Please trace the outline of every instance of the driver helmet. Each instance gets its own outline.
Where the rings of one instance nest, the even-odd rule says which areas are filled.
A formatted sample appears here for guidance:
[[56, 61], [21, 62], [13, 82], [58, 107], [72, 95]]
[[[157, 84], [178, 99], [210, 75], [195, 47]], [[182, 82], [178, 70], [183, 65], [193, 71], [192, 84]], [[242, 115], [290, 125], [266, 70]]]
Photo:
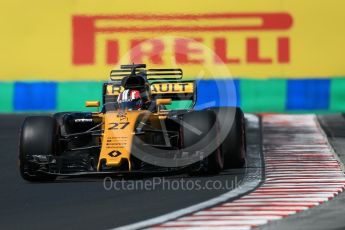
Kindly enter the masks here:
[[127, 89], [122, 92], [119, 95], [117, 99], [118, 104], [121, 109], [138, 110], [142, 108], [143, 102], [142, 97], [141, 99], [140, 91], [136, 90], [133, 90]]

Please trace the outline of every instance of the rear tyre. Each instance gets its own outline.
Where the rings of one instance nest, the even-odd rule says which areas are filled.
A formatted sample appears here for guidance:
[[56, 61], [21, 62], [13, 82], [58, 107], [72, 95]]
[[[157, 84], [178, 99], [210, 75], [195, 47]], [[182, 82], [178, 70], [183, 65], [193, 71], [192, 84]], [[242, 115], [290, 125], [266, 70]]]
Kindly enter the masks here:
[[191, 165], [189, 172], [190, 176], [191, 175], [218, 174], [223, 169], [224, 165], [224, 157], [220, 148], [219, 147], [219, 139], [218, 135], [219, 129], [219, 125], [216, 119], [214, 112], [204, 110], [206, 111], [195, 111], [187, 113], [183, 115], [183, 121], [182, 125], [184, 150], [185, 148], [191, 155], [198, 156], [198, 152], [206, 154], [204, 156], [200, 155], [200, 161]]
[[53, 175], [49, 175], [37, 172], [40, 168], [40, 165], [31, 163], [27, 160], [30, 156], [35, 155], [39, 155], [43, 156], [54, 155], [56, 150], [58, 133], [58, 127], [55, 119], [51, 117], [45, 116], [35, 116], [31, 117], [27, 117], [23, 123], [20, 135], [19, 152], [19, 161], [20, 173], [23, 179], [33, 182], [43, 182], [54, 181], [57, 177]]
[[245, 122], [244, 114], [242, 110], [238, 107], [221, 107], [212, 109], [217, 115], [220, 124], [222, 124], [221, 129], [221, 137], [222, 141], [221, 148], [224, 155], [224, 168], [239, 168], [244, 166], [245, 162], [246, 143]]

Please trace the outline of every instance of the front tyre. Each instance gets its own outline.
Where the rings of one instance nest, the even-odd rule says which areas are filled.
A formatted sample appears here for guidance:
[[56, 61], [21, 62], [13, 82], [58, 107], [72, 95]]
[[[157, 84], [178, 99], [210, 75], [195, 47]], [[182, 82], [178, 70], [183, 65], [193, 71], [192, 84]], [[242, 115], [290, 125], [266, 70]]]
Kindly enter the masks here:
[[190, 167], [189, 174], [194, 175], [199, 175], [210, 174], [212, 175], [217, 174], [223, 170], [224, 164], [224, 157], [219, 144], [219, 124], [213, 111], [195, 111], [187, 113], [183, 115], [183, 138], [184, 148], [189, 150], [190, 154], [196, 156], [203, 153], [205, 155], [200, 155], [200, 161], [194, 164]]
[[224, 169], [233, 168], [239, 168], [243, 167], [245, 163], [246, 143], [245, 120], [244, 114], [242, 110], [238, 107], [219, 107], [210, 109], [217, 114], [217, 118], [220, 124], [222, 124], [221, 129], [221, 138], [222, 142], [221, 149], [224, 155]]
[[40, 164], [34, 163], [27, 160], [33, 157], [33, 155], [37, 155], [43, 158], [48, 157], [55, 154], [57, 144], [58, 132], [58, 126], [56, 121], [54, 118], [46, 116], [32, 116], [25, 119], [21, 129], [20, 137], [19, 150], [19, 161], [20, 173], [23, 179], [32, 182], [43, 182], [54, 181], [57, 176], [44, 174], [37, 171], [42, 169]]

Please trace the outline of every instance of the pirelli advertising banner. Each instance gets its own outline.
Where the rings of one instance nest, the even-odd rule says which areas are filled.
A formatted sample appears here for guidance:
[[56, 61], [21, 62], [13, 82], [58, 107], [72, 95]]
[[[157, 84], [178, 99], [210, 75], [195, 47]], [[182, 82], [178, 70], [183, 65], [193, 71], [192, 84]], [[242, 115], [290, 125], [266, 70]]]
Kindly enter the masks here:
[[183, 69], [185, 77], [192, 78], [200, 75], [204, 78], [220, 78], [232, 76], [238, 78], [319, 78], [345, 76], [344, 62], [345, 58], [345, 1], [335, 0], [279, 0], [210, 0], [196, 1], [176, 0], [172, 1], [140, 0], [96, 0], [61, 0], [57, 1], [35, 0], [28, 1], [12, 0], [0, 2], [1, 27], [0, 48], [0, 75], [1, 81], [49, 80], [53, 81], [106, 80], [110, 70], [120, 64], [135, 63], [147, 63], [151, 68], [179, 67]]

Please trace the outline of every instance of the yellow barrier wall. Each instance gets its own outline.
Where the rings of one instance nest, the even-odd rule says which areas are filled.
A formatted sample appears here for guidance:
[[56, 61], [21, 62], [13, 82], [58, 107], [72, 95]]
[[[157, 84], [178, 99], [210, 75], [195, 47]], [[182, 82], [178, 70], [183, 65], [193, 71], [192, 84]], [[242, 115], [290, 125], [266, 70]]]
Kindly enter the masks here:
[[[110, 0], [61, 0], [57, 1], [37, 0], [26, 1], [11, 0], [0, 3], [0, 26], [1, 30], [0, 43], [0, 81], [25, 80], [106, 80], [110, 69], [119, 62], [144, 61], [151, 67], [168, 67], [174, 64], [184, 69], [186, 76], [195, 76], [202, 67], [205, 71], [201, 74], [208, 76], [214, 75], [212, 71], [220, 66], [219, 60], [225, 62], [232, 75], [238, 77], [265, 78], [269, 77], [280, 78], [333, 77], [344, 76], [345, 43], [345, 1], [335, 0], [281, 0], [218, 0], [189, 1], [181, 0], [167, 1], [145, 0], [118, 1]], [[154, 38], [138, 47], [128, 56], [133, 56], [132, 60], [125, 55], [131, 47], [136, 47], [142, 40]], [[197, 46], [196, 41], [200, 41], [203, 46]], [[213, 53], [217, 54], [218, 58], [214, 57]], [[156, 54], [150, 56], [154, 50]]]

